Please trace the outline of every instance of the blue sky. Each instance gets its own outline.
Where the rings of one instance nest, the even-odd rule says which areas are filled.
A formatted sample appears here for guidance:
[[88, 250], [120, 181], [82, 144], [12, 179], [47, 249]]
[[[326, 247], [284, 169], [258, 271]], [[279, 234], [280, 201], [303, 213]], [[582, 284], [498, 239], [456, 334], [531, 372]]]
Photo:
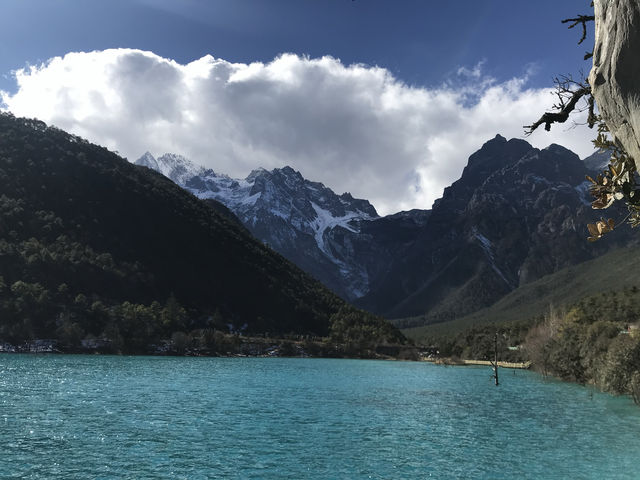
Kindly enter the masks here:
[[[534, 86], [546, 86], [554, 74], [572, 72], [582, 64], [580, 57], [586, 49], [576, 44], [580, 33], [560, 25], [560, 20], [589, 10], [587, 0], [470, 0], [454, 2], [415, 0], [57, 0], [4, 0], [0, 10], [5, 21], [0, 33], [0, 70], [5, 76], [12, 70], [73, 51], [86, 51], [122, 47], [143, 49], [185, 64], [208, 54], [234, 62], [269, 61], [279, 54], [289, 52], [317, 57], [328, 54], [340, 58], [345, 64], [360, 63], [383, 66], [407, 83], [421, 85], [438, 84], [462, 66], [471, 67], [484, 60], [486, 72], [501, 80], [520, 75], [530, 66], [535, 66], [535, 75], [530, 78]], [[2, 89], [14, 89], [15, 84], [4, 77]]]
[[[5, 22], [0, 32], [0, 88], [5, 106], [21, 115], [36, 116], [117, 150], [132, 159], [149, 150], [158, 155], [169, 149], [233, 176], [245, 176], [251, 168], [291, 165], [308, 177], [371, 199], [382, 212], [429, 205], [460, 172], [469, 154], [495, 133], [519, 137], [524, 119], [537, 117], [554, 99], [541, 90], [550, 86], [553, 75], [589, 70], [590, 64], [581, 60], [593, 41], [592, 34], [583, 45], [577, 45], [581, 31], [567, 29], [559, 20], [589, 11], [588, 0], [470, 0], [457, 2], [404, 0], [3, 0], [0, 11]], [[206, 95], [193, 87], [198, 67], [210, 73], [223, 68], [235, 89], [242, 80], [242, 96], [211, 84], [204, 89], [212, 107], [206, 112], [190, 104], [168, 114], [165, 107], [188, 95]], [[588, 152], [588, 133], [558, 129], [558, 133], [529, 139], [538, 147], [557, 141], [584, 155]], [[129, 122], [146, 127], [130, 138], [115, 126]], [[126, 111], [117, 106], [144, 98], [146, 104]], [[509, 120], [510, 111], [532, 108], [531, 114]], [[12, 71], [35, 65], [37, 71], [23, 70], [20, 85]], [[52, 57], [62, 57], [57, 71], [46, 66]], [[100, 52], [93, 56], [65, 57], [69, 52]], [[146, 90], [141, 78], [158, 80], [158, 84]], [[464, 116], [474, 116], [484, 129], [465, 122]], [[85, 82], [72, 82], [63, 71], [71, 71]], [[105, 109], [111, 113], [111, 123], [98, 119]], [[291, 77], [316, 86], [306, 91]], [[353, 101], [358, 92], [367, 92], [367, 101]], [[351, 64], [364, 64], [365, 71], [347, 70]], [[460, 106], [461, 117], [456, 120], [451, 104]], [[493, 125], [492, 110], [505, 118]], [[313, 61], [329, 55], [338, 63]], [[254, 118], [264, 118], [259, 128], [251, 126]], [[423, 139], [414, 146], [406, 135]], [[437, 107], [441, 109], [433, 116], [423, 112]], [[401, 124], [401, 118], [410, 118], [411, 128]], [[151, 104], [155, 108], [136, 119]], [[457, 141], [452, 129], [467, 141]], [[390, 136], [378, 145], [382, 132]], [[282, 61], [281, 53], [296, 54]], [[263, 69], [248, 67], [258, 61]], [[155, 54], [147, 58], [137, 50]]]

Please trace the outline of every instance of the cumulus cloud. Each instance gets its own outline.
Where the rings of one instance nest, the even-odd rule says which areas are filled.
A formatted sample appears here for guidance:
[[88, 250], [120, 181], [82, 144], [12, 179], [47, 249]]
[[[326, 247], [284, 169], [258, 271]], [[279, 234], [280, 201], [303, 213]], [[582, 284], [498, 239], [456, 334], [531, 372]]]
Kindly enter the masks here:
[[[508, 138], [523, 136], [523, 125], [530, 123], [554, 102], [550, 90], [527, 88], [526, 78], [499, 83], [482, 75], [482, 64], [460, 71], [460, 82], [447, 82], [433, 89], [407, 85], [383, 68], [363, 65], [345, 65], [333, 57], [308, 58], [286, 53], [267, 63], [239, 64], [208, 56], [184, 65], [148, 52], [126, 48], [58, 56], [43, 64], [14, 72], [17, 84], [16, 93], [0, 92], [4, 106], [18, 116], [36, 117], [119, 152], [133, 161], [148, 150], [155, 155], [169, 152], [182, 154], [198, 163], [234, 177], [243, 177], [256, 167], [272, 168], [290, 165], [310, 180], [321, 181], [339, 193], [349, 191], [355, 196], [369, 199], [382, 214], [410, 208], [429, 208], [444, 188], [459, 177], [469, 155], [498, 133]], [[583, 127], [571, 129], [559, 125], [550, 133], [537, 131], [527, 140], [539, 148], [558, 142], [582, 156], [590, 154], [592, 132]]]

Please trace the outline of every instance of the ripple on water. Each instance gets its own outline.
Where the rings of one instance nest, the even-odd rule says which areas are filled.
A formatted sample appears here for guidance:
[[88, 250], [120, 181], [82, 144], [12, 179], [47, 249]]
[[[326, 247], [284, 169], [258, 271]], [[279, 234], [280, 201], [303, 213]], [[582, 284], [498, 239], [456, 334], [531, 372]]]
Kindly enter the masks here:
[[249, 359], [145, 357], [0, 355], [0, 453], [5, 475], [16, 478], [92, 478], [369, 479], [478, 478], [637, 478], [640, 453], [640, 411], [626, 398], [615, 398], [577, 386], [543, 379], [526, 371], [504, 377], [501, 387], [492, 386], [487, 368], [445, 368], [420, 363], [306, 359]]

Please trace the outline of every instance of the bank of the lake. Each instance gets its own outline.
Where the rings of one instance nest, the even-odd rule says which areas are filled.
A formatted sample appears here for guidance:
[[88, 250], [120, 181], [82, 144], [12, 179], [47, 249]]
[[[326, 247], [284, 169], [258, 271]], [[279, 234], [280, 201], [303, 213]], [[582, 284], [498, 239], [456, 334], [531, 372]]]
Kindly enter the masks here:
[[500, 388], [492, 385], [487, 367], [442, 367], [423, 362], [391, 362], [321, 359], [145, 357], [62, 355], [4, 355], [0, 355], [1, 452], [5, 474], [12, 478], [214, 478], [308, 479], [529, 478], [636, 478], [640, 446], [640, 412], [628, 398], [614, 397], [578, 386], [547, 379], [527, 371], [504, 372]]
[[545, 375], [553, 376], [567, 381], [593, 385], [606, 392], [616, 395], [631, 395], [640, 405], [640, 288], [635, 285], [629, 285], [624, 288], [602, 292], [582, 299], [573, 305], [549, 306], [545, 314], [536, 318], [504, 317], [499, 321], [489, 315], [484, 322], [466, 323], [470, 319], [463, 319], [424, 326], [419, 329], [403, 330], [404, 334], [415, 342], [431, 346], [439, 357], [455, 359], [493, 359], [497, 348], [499, 359], [508, 362], [531, 362], [533, 368]]
[[59, 354], [96, 354], [215, 357], [271, 357], [338, 358], [419, 360], [424, 353], [423, 349], [408, 343], [338, 342], [328, 337], [316, 337], [308, 335], [291, 335], [278, 337], [225, 334], [215, 330], [209, 337], [207, 333], [195, 338], [183, 334], [170, 339], [147, 344], [133, 351], [122, 351], [105, 339], [86, 339], [74, 346], [66, 345], [54, 339], [37, 339], [13, 344], [0, 341], [0, 353]]

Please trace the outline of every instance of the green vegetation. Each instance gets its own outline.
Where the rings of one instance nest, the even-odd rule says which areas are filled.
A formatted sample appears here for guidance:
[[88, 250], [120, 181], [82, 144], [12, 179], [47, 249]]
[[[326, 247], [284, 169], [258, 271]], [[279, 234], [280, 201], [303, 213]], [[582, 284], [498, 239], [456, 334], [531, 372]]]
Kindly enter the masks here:
[[[489, 323], [510, 323], [516, 321], [528, 322], [531, 318], [540, 317], [548, 311], [549, 305], [554, 305], [560, 308], [567, 307], [578, 302], [583, 298], [607, 290], [621, 290], [636, 282], [635, 274], [640, 268], [640, 246], [617, 249], [595, 259], [565, 268], [535, 281], [521, 286], [489, 307], [449, 322], [432, 324], [421, 327], [404, 329], [403, 333], [418, 342], [429, 344], [432, 338], [468, 330], [475, 327], [481, 327]], [[402, 328], [404, 320], [393, 321], [398, 327]]]
[[633, 286], [585, 297], [569, 308], [562, 310], [550, 308], [546, 314], [526, 321], [510, 322], [498, 322], [440, 334], [432, 333], [430, 340], [441, 356], [475, 359], [491, 359], [493, 354], [493, 338], [497, 331], [499, 342], [499, 359], [506, 361], [531, 361], [535, 369], [546, 375], [552, 375], [564, 380], [594, 385], [607, 392], [632, 395], [636, 402], [640, 404], [640, 288]]
[[480, 326], [471, 327], [465, 330], [453, 331], [444, 331], [425, 339], [423, 345], [428, 346], [431, 351], [436, 352], [438, 356], [457, 360], [461, 359], [476, 360], [494, 360], [494, 350], [495, 334], [498, 333], [498, 344], [499, 360], [507, 362], [523, 362], [528, 359], [521, 346], [533, 322], [518, 322], [516, 323], [490, 323]]
[[531, 329], [525, 341], [526, 352], [544, 374], [550, 373], [563, 379], [584, 383], [591, 383], [607, 391], [618, 394], [633, 394], [638, 402], [640, 390], [633, 389], [633, 380], [640, 372], [640, 336], [637, 327], [640, 320], [640, 290], [635, 286], [619, 291], [613, 291], [585, 298], [566, 312], [551, 311]]
[[344, 306], [331, 316], [330, 341], [334, 344], [341, 345], [340, 349], [347, 356], [372, 357], [382, 338], [385, 344], [404, 344], [404, 338], [396, 328], [372, 314], [363, 312], [349, 306]]
[[[169, 342], [171, 351], [186, 351], [195, 341], [206, 346], [225, 342], [223, 333], [246, 334], [269, 332], [274, 338], [287, 334], [331, 336], [346, 344], [368, 345], [403, 342], [401, 334], [382, 319], [354, 309], [275, 252], [261, 244], [224, 211], [194, 197], [159, 174], [130, 164], [110, 151], [36, 120], [14, 118], [11, 114], [0, 114], [0, 323], [0, 342], [20, 343], [38, 339], [55, 339], [64, 350], [78, 349], [82, 343], [107, 351], [136, 352], [158, 351], [158, 344]], [[222, 352], [225, 346], [208, 350]]]
[[566, 312], [558, 312], [553, 310], [531, 328], [525, 340], [524, 347], [528, 356], [543, 374], [550, 374], [566, 380], [592, 384], [606, 391], [616, 394], [632, 394], [635, 401], [640, 403], [640, 329], [640, 290], [634, 286], [620, 291], [613, 291], [585, 298]]

